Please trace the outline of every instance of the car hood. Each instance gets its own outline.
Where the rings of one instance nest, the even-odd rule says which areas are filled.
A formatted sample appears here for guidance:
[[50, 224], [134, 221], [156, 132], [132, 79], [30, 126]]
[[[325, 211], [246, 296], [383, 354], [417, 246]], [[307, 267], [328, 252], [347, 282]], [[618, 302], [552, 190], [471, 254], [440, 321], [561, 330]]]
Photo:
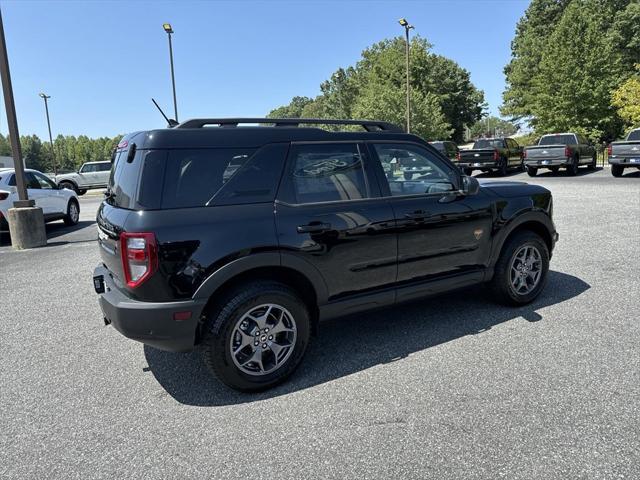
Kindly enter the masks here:
[[65, 173], [67, 174], [62, 174], [56, 175], [53, 179], [57, 182], [64, 179], [72, 179], [77, 176], [77, 173]]
[[549, 192], [549, 190], [539, 185], [529, 184], [525, 182], [511, 181], [488, 181], [486, 182], [481, 182], [480, 187], [483, 191], [487, 191], [500, 197], [509, 198]]

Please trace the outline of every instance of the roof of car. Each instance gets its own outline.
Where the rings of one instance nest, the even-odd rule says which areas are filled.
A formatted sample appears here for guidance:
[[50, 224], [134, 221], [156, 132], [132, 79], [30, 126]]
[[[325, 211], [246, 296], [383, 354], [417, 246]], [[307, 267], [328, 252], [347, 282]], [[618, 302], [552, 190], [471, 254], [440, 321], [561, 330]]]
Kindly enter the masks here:
[[[298, 127], [294, 123], [304, 124], [310, 122], [321, 123], [316, 119], [212, 119], [208, 122], [204, 119], [188, 120], [177, 127], [137, 132], [125, 136], [119, 145], [121, 149], [134, 142], [137, 148], [143, 149], [162, 148], [240, 147], [259, 147], [268, 143], [314, 141], [361, 141], [372, 140], [411, 141], [427, 144], [423, 139], [411, 134], [403, 133], [399, 127], [383, 122], [361, 121], [365, 128], [383, 127], [372, 131], [330, 131], [312, 127]], [[284, 122], [276, 126], [236, 126], [241, 123], [247, 123], [246, 120], [260, 120], [273, 123]], [[338, 121], [327, 120], [327, 124], [333, 121], [337, 124], [354, 125], [360, 121]], [[229, 121], [213, 128], [206, 125]]]

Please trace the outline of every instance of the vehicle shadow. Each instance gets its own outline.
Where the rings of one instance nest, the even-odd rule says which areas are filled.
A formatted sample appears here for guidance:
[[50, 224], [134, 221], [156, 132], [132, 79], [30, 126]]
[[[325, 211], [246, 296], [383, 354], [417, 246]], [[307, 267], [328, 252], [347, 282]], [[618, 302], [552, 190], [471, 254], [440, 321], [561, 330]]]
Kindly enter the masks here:
[[497, 179], [513, 177], [523, 173], [523, 171], [516, 169], [510, 169], [505, 176], [500, 176], [500, 174], [496, 171], [485, 172], [475, 173], [472, 175], [480, 179]]
[[[63, 221], [49, 223], [45, 224], [46, 234], [48, 241], [46, 246], [51, 246], [69, 243], [76, 243], [76, 241], [51, 242], [50, 240], [54, 239], [63, 235], [72, 234], [95, 224], [95, 221], [79, 221], [75, 226], [66, 226]], [[0, 231], [0, 247], [5, 246], [11, 246], [11, 238], [8, 231]], [[77, 240], [77, 241], [82, 242], [95, 240], [95, 234], [90, 238], [84, 238]]]
[[[572, 178], [564, 168], [556, 172], [550, 170], [540, 169], [536, 176], [541, 178], [550, 177]], [[597, 173], [603, 170], [603, 167], [597, 167], [592, 170], [587, 169], [587, 168], [583, 166], [578, 169], [578, 172], [573, 178], [577, 177], [586, 176]]]
[[219, 406], [254, 402], [291, 393], [321, 384], [379, 365], [396, 361], [416, 352], [469, 335], [481, 334], [496, 325], [522, 317], [529, 322], [545, 320], [537, 311], [545, 307], [566, 301], [583, 293], [591, 286], [573, 275], [551, 271], [544, 293], [532, 304], [517, 308], [499, 306], [487, 299], [486, 290], [480, 287], [450, 293], [446, 295], [390, 309], [333, 320], [321, 324], [319, 337], [313, 339], [302, 364], [296, 373], [283, 384], [265, 392], [254, 394], [244, 394], [230, 389], [210, 375], [198, 352], [181, 354], [161, 351], [144, 345], [144, 353], [150, 370], [162, 387], [178, 402], [198, 406]]

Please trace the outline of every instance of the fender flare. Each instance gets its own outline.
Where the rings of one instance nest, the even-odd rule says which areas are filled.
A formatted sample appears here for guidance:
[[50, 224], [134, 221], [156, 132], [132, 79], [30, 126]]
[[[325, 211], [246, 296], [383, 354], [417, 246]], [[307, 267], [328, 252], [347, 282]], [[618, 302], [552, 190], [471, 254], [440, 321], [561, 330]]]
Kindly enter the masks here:
[[496, 264], [506, 240], [517, 228], [526, 223], [537, 223], [544, 227], [550, 238], [552, 246], [554, 245], [556, 231], [551, 219], [546, 213], [542, 211], [531, 210], [526, 212], [520, 213], [510, 219], [504, 224], [495, 237], [492, 247], [491, 255], [490, 268]]
[[75, 187], [75, 190], [80, 190], [79, 186], [78, 185], [74, 180], [68, 179], [63, 179], [59, 181], [58, 180], [57, 185], [60, 186], [60, 184], [65, 182], [70, 183]]
[[304, 276], [313, 286], [318, 304], [326, 303], [328, 296], [328, 289], [319, 271], [310, 263], [292, 254], [276, 252], [263, 252], [249, 255], [232, 261], [219, 268], [208, 276], [191, 297], [195, 299], [209, 299], [221, 287], [227, 282], [238, 275], [255, 268], [274, 267], [278, 268], [283, 267], [291, 269]]

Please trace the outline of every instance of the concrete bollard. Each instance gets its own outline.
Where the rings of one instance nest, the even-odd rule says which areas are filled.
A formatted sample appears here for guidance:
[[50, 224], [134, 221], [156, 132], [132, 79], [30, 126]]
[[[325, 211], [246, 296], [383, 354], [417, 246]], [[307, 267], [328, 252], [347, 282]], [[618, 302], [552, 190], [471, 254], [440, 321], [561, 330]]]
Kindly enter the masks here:
[[47, 245], [47, 240], [44, 220], [42, 208], [38, 207], [22, 207], [20, 208], [9, 208], [7, 220], [8, 220], [11, 239], [13, 248], [19, 250], [39, 247]]

